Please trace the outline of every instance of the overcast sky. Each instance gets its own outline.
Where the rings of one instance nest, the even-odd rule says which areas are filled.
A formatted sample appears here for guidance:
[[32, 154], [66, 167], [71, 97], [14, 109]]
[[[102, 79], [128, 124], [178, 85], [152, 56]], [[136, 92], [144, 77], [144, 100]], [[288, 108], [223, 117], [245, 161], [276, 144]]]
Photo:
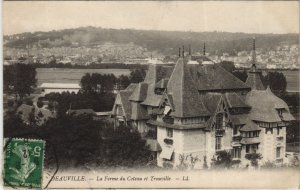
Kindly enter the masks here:
[[36, 2], [37, 1], [27, 2], [5, 1], [3, 10], [4, 34], [7, 35], [25, 32], [46, 31], [85, 26], [91, 26], [107, 28], [128, 28], [154, 30], [198, 31], [223, 31], [234, 32], [257, 33], [299, 33], [299, 3], [296, 1], [282, 2], [278, 1], [272, 2], [266, 1], [262, 2], [258, 1], [229, 1], [225, 2], [207, 1], [203, 2], [199, 1], [163, 2], [141, 2], [127, 1], [129, 2], [89, 1], [85, 2], [79, 1], [68, 1], [60, 2], [56, 1]]

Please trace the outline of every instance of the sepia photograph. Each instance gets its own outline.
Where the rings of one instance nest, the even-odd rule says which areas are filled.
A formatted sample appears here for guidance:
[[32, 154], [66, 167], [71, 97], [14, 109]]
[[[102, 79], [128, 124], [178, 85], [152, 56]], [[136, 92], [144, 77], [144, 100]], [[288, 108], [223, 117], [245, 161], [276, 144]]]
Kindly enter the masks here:
[[3, 81], [1, 90], [3, 94], [2, 113], [3, 133], [2, 140], [2, 188], [8, 189], [164, 189], [298, 189], [300, 174], [299, 166], [300, 148], [299, 71], [300, 67], [299, 30], [299, 1], [59, 1], [8, 1], [2, 1], [2, 69]]

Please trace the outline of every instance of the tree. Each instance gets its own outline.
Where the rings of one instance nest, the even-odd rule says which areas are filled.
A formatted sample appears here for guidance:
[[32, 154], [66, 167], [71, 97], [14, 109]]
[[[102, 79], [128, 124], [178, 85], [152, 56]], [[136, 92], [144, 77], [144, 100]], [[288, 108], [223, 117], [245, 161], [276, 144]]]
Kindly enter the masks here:
[[38, 108], [42, 108], [44, 104], [43, 103], [43, 102], [39, 100], [38, 102], [37, 100], [37, 106]]
[[112, 92], [114, 88], [114, 86], [116, 82], [116, 77], [112, 74], [104, 74], [104, 75], [97, 73], [93, 73], [91, 74], [87, 73], [87, 74], [83, 76], [81, 80], [82, 92], [87, 94], [108, 92]]
[[255, 153], [249, 153], [245, 155], [245, 158], [251, 161], [251, 165], [255, 167], [259, 166], [258, 165], [258, 159], [259, 161], [262, 157], [261, 154]]
[[275, 71], [276, 72], [268, 72], [266, 76], [263, 77], [263, 82], [265, 86], [270, 86], [270, 88], [274, 93], [278, 95], [282, 94], [286, 92], [287, 83], [286, 78], [283, 73]]
[[213, 162], [212, 166], [218, 168], [230, 168], [232, 165], [232, 157], [230, 153], [231, 152], [228, 152], [224, 150], [223, 151], [219, 151], [216, 153], [217, 159], [213, 160]]
[[28, 101], [27, 99], [25, 103], [30, 106], [33, 106], [33, 101], [29, 99]]
[[31, 65], [21, 64], [19, 63], [14, 65], [4, 66], [4, 70], [3, 74], [4, 80], [4, 91], [15, 94], [17, 100], [18, 96], [19, 96], [21, 100], [22, 100], [25, 95], [29, 95], [33, 92], [34, 88], [36, 85], [36, 72], [35, 68]]
[[117, 80], [117, 85], [119, 89], [125, 89], [131, 82], [128, 76], [122, 75], [118, 77]]
[[143, 69], [134, 69], [136, 70], [132, 70], [130, 74], [130, 78], [129, 76], [131, 83], [138, 83], [143, 81], [146, 75], [146, 71]]

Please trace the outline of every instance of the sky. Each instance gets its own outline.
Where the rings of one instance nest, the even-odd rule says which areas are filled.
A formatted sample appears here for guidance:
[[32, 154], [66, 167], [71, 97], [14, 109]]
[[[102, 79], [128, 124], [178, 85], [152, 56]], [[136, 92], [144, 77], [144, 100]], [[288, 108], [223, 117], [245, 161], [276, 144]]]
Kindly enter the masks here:
[[299, 1], [290, 1], [286, 2], [280, 1], [199, 1], [144, 1], [140, 2], [130, 1], [61, 1], [48, 1], [44, 2], [38, 1], [3, 1], [3, 31], [4, 35], [10, 35], [24, 32], [47, 31], [89, 26], [120, 29], [118, 28], [126, 28], [152, 30], [187, 31], [201, 32], [202, 31], [220, 31], [233, 32], [256, 33], [299, 33]]

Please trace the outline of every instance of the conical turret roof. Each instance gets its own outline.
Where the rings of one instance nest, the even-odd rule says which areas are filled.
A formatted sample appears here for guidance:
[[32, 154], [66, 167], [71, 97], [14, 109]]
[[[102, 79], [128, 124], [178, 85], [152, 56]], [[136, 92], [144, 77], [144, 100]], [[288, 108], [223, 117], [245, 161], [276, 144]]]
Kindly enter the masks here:
[[261, 80], [261, 72], [257, 70], [256, 65], [256, 58], [255, 41], [255, 37], [253, 40], [253, 48], [251, 53], [252, 55], [252, 65], [250, 70], [248, 74], [248, 77], [246, 81], [246, 84], [254, 90], [265, 90], [265, 88]]

